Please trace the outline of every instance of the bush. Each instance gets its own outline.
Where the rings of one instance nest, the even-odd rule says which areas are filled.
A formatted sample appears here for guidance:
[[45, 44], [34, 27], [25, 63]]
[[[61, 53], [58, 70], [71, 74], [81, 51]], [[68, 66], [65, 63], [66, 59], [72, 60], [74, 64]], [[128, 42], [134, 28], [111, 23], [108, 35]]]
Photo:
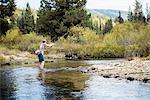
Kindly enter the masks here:
[[39, 46], [40, 42], [45, 38], [42, 36], [38, 36], [36, 33], [32, 32], [30, 34], [26, 34], [24, 35], [20, 32], [18, 28], [13, 29], [9, 30], [6, 34], [6, 36], [1, 37], [1, 44], [2, 46], [7, 48], [10, 49], [18, 49], [22, 51], [26, 51], [33, 52], [40, 47]]
[[69, 31], [68, 34], [69, 32], [69, 36], [66, 38], [61, 38], [59, 41], [59, 42], [64, 48], [65, 52], [77, 53], [78, 54], [82, 56], [90, 55], [91, 57], [93, 54], [94, 48], [96, 44], [98, 44], [102, 42], [102, 36], [98, 35], [97, 35], [95, 31], [91, 30], [88, 28], [79, 27], [75, 26], [76, 27], [72, 27]]
[[19, 44], [21, 41], [21, 36], [22, 38], [21, 33], [19, 30], [20, 29], [11, 29], [13, 30], [9, 30], [6, 34], [7, 35], [3, 37], [2, 40], [2, 44], [7, 47], [11, 49], [18, 48], [18, 45], [15, 44]]
[[27, 51], [34, 52], [38, 47], [39, 49], [39, 45], [42, 39], [43, 39], [45, 38], [41, 36], [37, 36], [36, 33], [32, 32], [29, 34], [22, 35], [22, 37], [20, 43], [17, 45], [19, 45], [18, 48], [19, 50], [23, 51]]
[[128, 23], [118, 25], [113, 28], [113, 30], [110, 34], [106, 34], [104, 38], [104, 43], [108, 45], [115, 45], [122, 46], [125, 50], [124, 54], [126, 55], [124, 56], [145, 56], [149, 55], [150, 51], [150, 34], [149, 30], [150, 26], [149, 25], [134, 23], [130, 23], [126, 22]]
[[69, 40], [71, 42], [83, 44], [87, 44], [92, 43], [95, 41], [96, 42], [100, 40], [99, 36], [95, 34], [97, 33], [96, 32], [88, 28], [79, 27], [75, 26], [76, 27], [72, 27], [69, 31], [69, 37], [66, 39]]
[[120, 57], [124, 57], [124, 48], [120, 46], [116, 46], [118, 45], [114, 46], [106, 45], [105, 45], [100, 44], [96, 45], [94, 49], [93, 56], [101, 58], [113, 58]]
[[61, 38], [59, 42], [63, 45], [65, 52], [74, 52], [84, 56], [88, 55], [92, 57], [121, 57], [140, 56], [148, 56], [150, 53], [150, 33], [149, 28], [150, 30], [150, 25], [146, 25], [141, 23], [132, 23], [126, 22], [123, 24], [119, 24], [114, 27], [112, 31], [113, 32], [108, 33], [103, 36], [104, 35], [97, 35], [95, 31], [88, 29], [90, 28], [76, 27], [72, 27], [69, 31], [69, 36], [66, 38]]

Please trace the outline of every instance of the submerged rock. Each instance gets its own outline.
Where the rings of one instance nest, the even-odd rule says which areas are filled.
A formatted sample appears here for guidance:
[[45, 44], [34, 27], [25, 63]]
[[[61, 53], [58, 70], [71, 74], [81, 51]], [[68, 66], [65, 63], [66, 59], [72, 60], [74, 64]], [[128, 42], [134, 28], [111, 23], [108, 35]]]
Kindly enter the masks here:
[[111, 78], [111, 75], [103, 75], [104, 78]]
[[145, 83], [146, 83], [150, 82], [150, 79], [146, 78], [145, 77], [142, 81]]
[[126, 79], [130, 81], [136, 80], [132, 77], [127, 77]]

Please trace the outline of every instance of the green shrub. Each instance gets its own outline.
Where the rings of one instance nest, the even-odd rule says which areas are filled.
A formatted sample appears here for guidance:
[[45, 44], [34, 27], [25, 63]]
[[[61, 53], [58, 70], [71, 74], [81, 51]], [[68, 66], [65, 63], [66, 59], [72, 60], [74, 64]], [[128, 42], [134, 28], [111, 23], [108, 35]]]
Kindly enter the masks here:
[[150, 33], [149, 29], [150, 27], [149, 25], [134, 23], [130, 23], [126, 22], [128, 23], [118, 25], [114, 27], [112, 32], [110, 34], [106, 34], [104, 38], [104, 41], [103, 42], [107, 45], [116, 45], [123, 46], [125, 50], [125, 56], [145, 56], [149, 55], [150, 51]]
[[95, 31], [88, 29], [90, 28], [76, 27], [72, 27], [69, 31], [69, 36], [66, 38], [61, 38], [59, 41], [59, 42], [64, 48], [65, 52], [68, 52], [77, 53], [82, 56], [90, 55], [91, 57], [93, 54], [94, 48], [96, 44], [100, 44], [102, 41], [102, 36], [98, 35], [97, 35]]
[[92, 30], [91, 30], [88, 28], [79, 27], [75, 26], [76, 27], [72, 27], [69, 31], [69, 35], [67, 39], [67, 40], [71, 42], [83, 44], [87, 44], [88, 42], [88, 44], [92, 42], [93, 43], [95, 41], [99, 41], [100, 39], [98, 35], [96, 35], [96, 32]]
[[17, 49], [23, 51], [27, 51], [32, 52], [39, 48], [39, 45], [42, 39], [43, 41], [44, 37], [42, 36], [38, 36], [36, 33], [32, 32], [29, 34], [24, 34], [24, 35], [20, 32], [18, 28], [16, 28], [14, 29], [9, 30], [6, 34], [6, 36], [1, 37], [1, 45], [2, 45], [7, 48], [10, 49]]
[[7, 47], [11, 49], [17, 48], [19, 47], [15, 44], [19, 44], [21, 40], [21, 36], [22, 38], [21, 33], [19, 30], [20, 29], [15, 28], [17, 29], [12, 29], [7, 32], [6, 34], [7, 35], [3, 37], [2, 40], [2, 44]]
[[98, 57], [111, 57], [109, 58], [114, 57], [123, 57], [124, 55], [124, 48], [120, 46], [115, 45], [117, 46], [113, 46], [102, 44], [97, 44], [94, 49], [93, 54], [93, 56]]
[[32, 52], [39, 48], [39, 45], [42, 39], [44, 39], [44, 37], [36, 35], [36, 33], [32, 32], [29, 34], [22, 35], [22, 37], [20, 43], [17, 45], [19, 45], [18, 49], [22, 51], [28, 51]]
[[118, 24], [113, 28], [112, 32], [108, 33], [103, 36], [104, 35], [97, 35], [95, 31], [88, 29], [90, 28], [76, 27], [72, 27], [69, 31], [69, 36], [66, 38], [61, 38], [59, 42], [61, 43], [64, 48], [65, 51], [68, 52], [75, 52], [81, 55], [88, 55], [98, 57], [119, 57], [138, 56], [148, 56], [150, 53], [150, 33], [149, 28], [150, 30], [150, 25], [146, 25], [141, 23], [132, 23], [126, 22], [123, 24]]

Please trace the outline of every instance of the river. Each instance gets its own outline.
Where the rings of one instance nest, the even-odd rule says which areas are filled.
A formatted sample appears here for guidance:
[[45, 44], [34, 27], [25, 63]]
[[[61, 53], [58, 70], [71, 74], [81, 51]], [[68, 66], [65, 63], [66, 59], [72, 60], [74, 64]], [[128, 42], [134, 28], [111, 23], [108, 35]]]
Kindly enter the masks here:
[[114, 63], [119, 61], [121, 60], [91, 60], [89, 61], [62, 61], [56, 62], [57, 64], [53, 63], [49, 64], [46, 64], [46, 71], [44, 72], [39, 71], [38, 67], [32, 66], [25, 67], [23, 66], [14, 66], [4, 67], [0, 68], [0, 100], [149, 100], [150, 96], [150, 84], [148, 84], [136, 81], [132, 81], [132, 82], [124, 80], [112, 79], [114, 78], [106, 79], [96, 75], [95, 76], [93, 75], [89, 76], [77, 71], [71, 70], [60, 70], [57, 68], [64, 67], [73, 67], [83, 66], [89, 64], [105, 64]]

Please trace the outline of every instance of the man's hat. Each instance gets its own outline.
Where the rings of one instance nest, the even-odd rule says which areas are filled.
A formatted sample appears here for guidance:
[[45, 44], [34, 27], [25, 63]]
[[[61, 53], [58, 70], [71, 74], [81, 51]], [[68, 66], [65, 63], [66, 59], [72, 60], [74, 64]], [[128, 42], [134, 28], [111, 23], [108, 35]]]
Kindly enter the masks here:
[[42, 42], [46, 42], [46, 39], [43, 39]]

